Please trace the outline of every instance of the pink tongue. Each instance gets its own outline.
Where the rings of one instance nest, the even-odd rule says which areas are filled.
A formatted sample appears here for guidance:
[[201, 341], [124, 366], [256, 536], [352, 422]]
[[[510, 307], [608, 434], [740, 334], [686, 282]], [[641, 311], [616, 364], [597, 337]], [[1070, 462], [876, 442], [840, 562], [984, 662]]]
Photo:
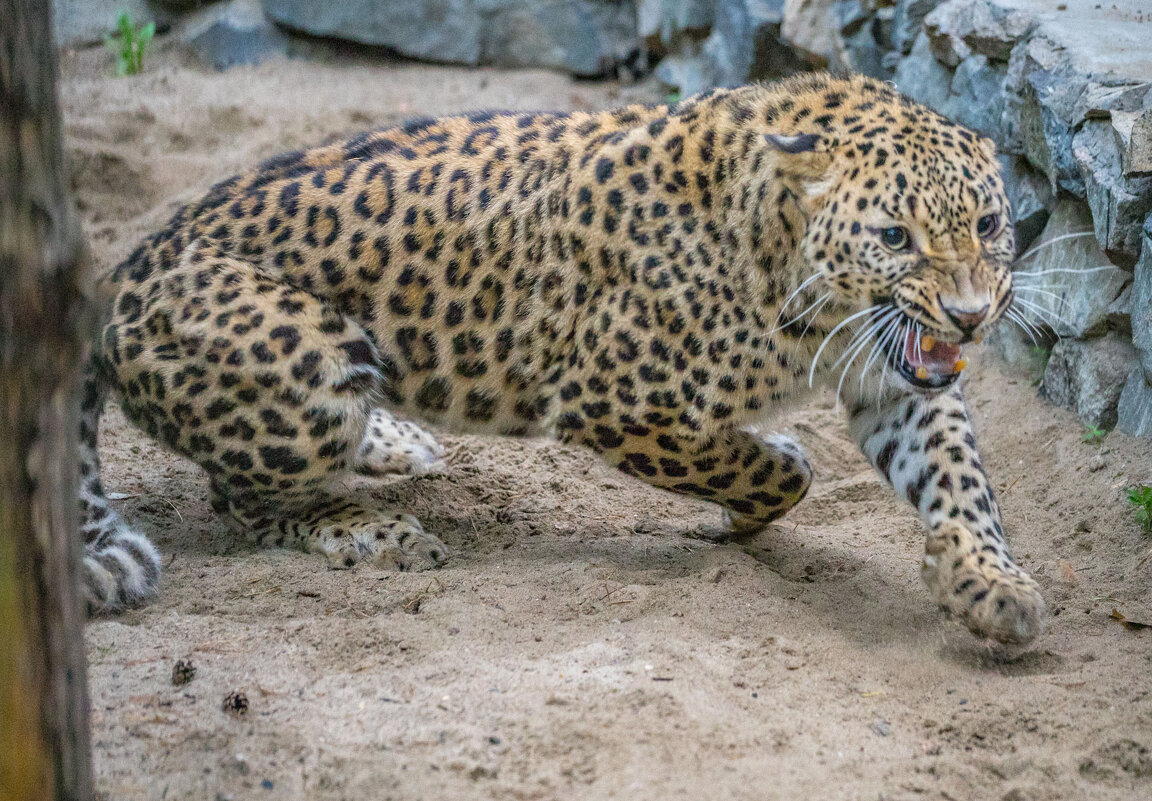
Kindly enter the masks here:
[[954, 344], [948, 344], [937, 341], [930, 350], [923, 350], [920, 346], [919, 337], [911, 332], [906, 336], [904, 353], [906, 360], [913, 369], [923, 366], [930, 371], [939, 374], [950, 374], [955, 372], [955, 365], [961, 354], [961, 346]]

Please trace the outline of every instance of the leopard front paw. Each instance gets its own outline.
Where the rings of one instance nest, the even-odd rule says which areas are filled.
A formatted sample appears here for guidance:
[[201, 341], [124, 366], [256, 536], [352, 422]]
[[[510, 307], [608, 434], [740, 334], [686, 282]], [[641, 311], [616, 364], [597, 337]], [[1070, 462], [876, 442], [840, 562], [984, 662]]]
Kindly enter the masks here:
[[331, 568], [346, 569], [364, 561], [379, 567], [404, 571], [439, 568], [448, 560], [448, 547], [438, 538], [424, 531], [418, 520], [411, 515], [386, 513], [366, 513], [358, 520], [328, 521], [315, 532], [313, 549], [325, 555]]
[[769, 526], [770, 522], [724, 508], [722, 511], [723, 515], [723, 527], [736, 537], [748, 537], [761, 531]]
[[1013, 564], [1002, 564], [998, 556], [984, 550], [980, 541], [965, 527], [945, 522], [928, 536], [922, 568], [922, 576], [932, 595], [944, 611], [962, 620], [974, 635], [1007, 644], [1027, 644], [1042, 632], [1046, 608], [1038, 586], [1035, 581]]

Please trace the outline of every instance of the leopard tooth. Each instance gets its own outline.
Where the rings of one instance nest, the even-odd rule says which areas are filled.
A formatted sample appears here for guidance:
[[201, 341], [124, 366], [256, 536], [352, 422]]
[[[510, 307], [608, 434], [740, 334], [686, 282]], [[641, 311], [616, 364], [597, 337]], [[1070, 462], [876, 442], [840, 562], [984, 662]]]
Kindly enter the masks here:
[[925, 335], [921, 338], [920, 347], [921, 345], [921, 350], [925, 352], [930, 351], [934, 348], [935, 342], [934, 338], [930, 335]]
[[921, 366], [916, 369], [916, 377], [920, 380], [927, 380], [929, 376], [929, 372], [927, 368], [923, 366]]

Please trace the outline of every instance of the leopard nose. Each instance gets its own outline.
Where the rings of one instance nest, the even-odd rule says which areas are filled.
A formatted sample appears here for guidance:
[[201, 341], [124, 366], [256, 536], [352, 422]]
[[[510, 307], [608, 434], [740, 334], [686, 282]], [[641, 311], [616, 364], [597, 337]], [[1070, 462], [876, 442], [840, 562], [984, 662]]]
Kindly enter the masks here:
[[991, 305], [986, 303], [978, 309], [965, 309], [941, 304], [942, 308], [949, 318], [966, 336], [971, 336], [972, 332], [986, 319]]

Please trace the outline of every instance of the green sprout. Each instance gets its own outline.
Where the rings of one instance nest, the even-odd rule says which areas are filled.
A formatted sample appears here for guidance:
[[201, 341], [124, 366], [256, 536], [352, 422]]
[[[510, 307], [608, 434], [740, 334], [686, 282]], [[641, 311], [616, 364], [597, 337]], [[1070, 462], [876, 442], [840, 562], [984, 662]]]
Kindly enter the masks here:
[[1134, 508], [1136, 520], [1146, 533], [1152, 533], [1152, 486], [1146, 485], [1141, 485], [1128, 488], [1127, 499]]
[[117, 55], [116, 72], [118, 76], [134, 75], [141, 72], [145, 53], [155, 33], [155, 23], [151, 21], [138, 27], [132, 20], [127, 10], [120, 12], [117, 23], [118, 35], [106, 37], [105, 45]]
[[1082, 437], [1082, 442], [1090, 444], [1098, 444], [1106, 437], [1108, 432], [1092, 424], [1085, 425]]
[[1029, 366], [1034, 376], [1031, 386], [1039, 386], [1042, 381], [1047, 364], [1051, 356], [1051, 348], [1037, 345], [1030, 348], [1029, 355]]

